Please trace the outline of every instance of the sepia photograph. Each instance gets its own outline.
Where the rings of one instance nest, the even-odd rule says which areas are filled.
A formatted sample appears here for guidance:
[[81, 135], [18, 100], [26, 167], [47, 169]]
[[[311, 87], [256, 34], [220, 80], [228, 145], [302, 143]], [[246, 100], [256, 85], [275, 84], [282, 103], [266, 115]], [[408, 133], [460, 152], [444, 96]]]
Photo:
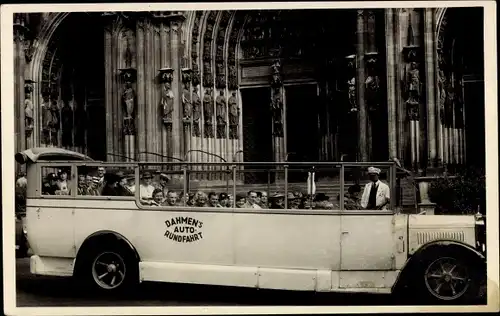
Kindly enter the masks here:
[[420, 2], [212, 3], [2, 5], [2, 205], [5, 315], [196, 313], [308, 313], [346, 311], [495, 311], [499, 310], [498, 269], [498, 176], [495, 2], [435, 2]]

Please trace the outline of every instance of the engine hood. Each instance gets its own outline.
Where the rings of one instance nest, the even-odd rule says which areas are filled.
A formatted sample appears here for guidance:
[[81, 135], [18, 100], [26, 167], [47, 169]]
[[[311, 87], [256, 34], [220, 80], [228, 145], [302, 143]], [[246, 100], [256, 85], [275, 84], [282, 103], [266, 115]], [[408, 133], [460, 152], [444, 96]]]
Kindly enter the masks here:
[[413, 254], [415, 252], [422, 246], [430, 242], [440, 240], [449, 240], [458, 241], [475, 247], [475, 217], [472, 215], [409, 215], [408, 223], [409, 231], [408, 241], [409, 243], [409, 254]]

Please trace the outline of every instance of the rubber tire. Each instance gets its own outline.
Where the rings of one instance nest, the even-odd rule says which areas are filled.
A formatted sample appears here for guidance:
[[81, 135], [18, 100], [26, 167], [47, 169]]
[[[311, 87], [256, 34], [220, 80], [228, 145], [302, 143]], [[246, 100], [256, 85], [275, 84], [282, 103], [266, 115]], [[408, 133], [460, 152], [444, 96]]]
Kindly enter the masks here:
[[[478, 257], [473, 257], [474, 255], [468, 254], [464, 251], [457, 251], [456, 247], [454, 250], [439, 248], [424, 253], [416, 268], [411, 281], [411, 289], [412, 300], [418, 304], [433, 305], [451, 305], [474, 304], [477, 302], [482, 279], [486, 276], [485, 265], [483, 267]], [[431, 263], [438, 259], [444, 257], [449, 257], [463, 263], [467, 268], [471, 281], [467, 290], [459, 297], [453, 300], [441, 300], [430, 293], [425, 284], [424, 274]]]
[[[127, 247], [119, 243], [106, 244], [87, 248], [84, 253], [80, 254], [81, 257], [77, 259], [77, 270], [75, 276], [81, 290], [85, 293], [96, 293], [108, 296], [121, 295], [129, 295], [134, 288], [139, 284], [139, 265], [137, 260], [134, 255], [133, 251]], [[105, 289], [101, 287], [94, 281], [92, 273], [92, 266], [95, 259], [104, 252], [114, 252], [121, 256], [124, 262], [126, 271], [125, 275], [125, 279], [119, 287], [112, 289]]]

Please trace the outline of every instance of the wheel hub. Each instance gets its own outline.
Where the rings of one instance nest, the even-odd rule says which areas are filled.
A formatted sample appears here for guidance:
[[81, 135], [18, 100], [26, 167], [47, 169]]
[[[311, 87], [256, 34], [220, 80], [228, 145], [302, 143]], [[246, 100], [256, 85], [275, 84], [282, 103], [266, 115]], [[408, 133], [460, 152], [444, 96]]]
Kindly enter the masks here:
[[113, 264], [109, 264], [107, 267], [108, 272], [113, 273], [111, 272], [115, 272], [117, 271], [117, 267], [116, 265], [112, 263]]

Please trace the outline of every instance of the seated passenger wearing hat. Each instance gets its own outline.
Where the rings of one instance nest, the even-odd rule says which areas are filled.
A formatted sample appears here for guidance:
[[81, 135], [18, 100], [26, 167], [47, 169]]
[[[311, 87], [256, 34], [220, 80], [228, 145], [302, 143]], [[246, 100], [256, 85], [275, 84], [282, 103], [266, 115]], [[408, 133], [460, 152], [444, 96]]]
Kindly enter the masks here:
[[59, 170], [58, 175], [59, 178], [57, 182], [58, 189], [55, 194], [62, 195], [69, 195], [70, 193], [71, 184], [69, 180], [68, 179], [68, 170], [63, 168]]
[[361, 200], [361, 205], [364, 209], [375, 210], [385, 210], [390, 201], [390, 189], [388, 185], [384, 183], [379, 180], [380, 169], [372, 167], [368, 167], [368, 173], [370, 177], [370, 183], [366, 184], [364, 190]]
[[140, 198], [142, 202], [144, 202], [151, 201], [153, 197], [153, 193], [155, 189], [155, 188], [152, 184], [152, 179], [153, 177], [151, 173], [152, 172], [146, 171], [142, 174], [142, 182], [140, 185]]
[[119, 173], [106, 172], [104, 175], [104, 186], [101, 193], [104, 196], [130, 196], [132, 195], [128, 190], [124, 188], [121, 181], [124, 178], [123, 174]]
[[46, 177], [46, 179], [42, 187], [42, 194], [45, 195], [55, 195], [57, 190], [59, 189], [57, 185], [57, 181], [58, 179], [55, 173], [49, 173]]

